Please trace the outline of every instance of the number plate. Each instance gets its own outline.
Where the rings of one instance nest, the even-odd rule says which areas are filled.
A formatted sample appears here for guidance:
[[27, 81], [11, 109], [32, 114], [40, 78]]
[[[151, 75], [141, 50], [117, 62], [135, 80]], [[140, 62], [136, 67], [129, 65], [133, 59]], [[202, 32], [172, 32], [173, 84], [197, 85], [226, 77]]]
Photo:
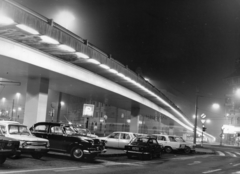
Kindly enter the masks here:
[[132, 150], [137, 150], [138, 152], [139, 148], [137, 147], [132, 147]]

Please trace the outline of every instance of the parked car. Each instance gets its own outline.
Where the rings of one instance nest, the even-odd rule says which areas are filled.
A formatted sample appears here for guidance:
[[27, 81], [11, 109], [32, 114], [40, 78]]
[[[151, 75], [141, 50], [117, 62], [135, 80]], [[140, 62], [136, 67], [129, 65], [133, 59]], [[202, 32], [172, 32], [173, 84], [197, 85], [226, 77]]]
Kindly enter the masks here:
[[130, 132], [114, 132], [109, 135], [105, 137], [99, 137], [99, 139], [104, 140], [108, 141], [107, 142], [106, 145], [107, 147], [120, 148], [124, 148], [125, 146], [125, 145], [129, 144], [132, 139], [136, 137], [136, 135], [134, 133]]
[[158, 134], [154, 134], [152, 135], [156, 136], [159, 143], [163, 144], [165, 152], [167, 153], [171, 153], [174, 150], [183, 151], [187, 154], [188, 154], [195, 151], [195, 146], [193, 144], [187, 143], [182, 139], [182, 141], [178, 136], [166, 135]]
[[15, 154], [17, 149], [18, 149], [20, 142], [10, 138], [5, 137], [5, 136], [2, 132], [0, 128], [0, 165], [4, 163], [7, 157], [12, 155]]
[[58, 152], [69, 153], [73, 159], [78, 160], [82, 159], [86, 157], [90, 159], [94, 159], [97, 155], [106, 151], [105, 146], [105, 142], [95, 138], [91, 138], [83, 136], [75, 131], [71, 125], [66, 124], [62, 123], [44, 122], [40, 122], [35, 124], [30, 128], [30, 130], [35, 136], [45, 138], [49, 140], [50, 142], [50, 151], [54, 151]]
[[15, 154], [11, 156], [13, 157], [11, 158], [16, 158], [20, 157], [21, 153], [30, 153], [34, 159], [40, 159], [49, 149], [49, 142], [47, 139], [39, 138], [33, 136], [26, 126], [14, 121], [0, 121], [0, 128], [5, 137], [12, 138], [16, 140], [20, 141], [19, 148]]
[[129, 144], [125, 146], [125, 150], [128, 158], [132, 158], [132, 156], [137, 156], [141, 159], [147, 159], [145, 158], [151, 159], [154, 157], [160, 158], [163, 150], [163, 146], [162, 145], [158, 143], [157, 138], [153, 136], [139, 136], [134, 139]]
[[85, 136], [93, 138], [98, 138], [98, 136], [92, 133], [91, 132], [90, 130], [81, 128], [79, 127], [73, 127], [76, 132], [84, 136]]

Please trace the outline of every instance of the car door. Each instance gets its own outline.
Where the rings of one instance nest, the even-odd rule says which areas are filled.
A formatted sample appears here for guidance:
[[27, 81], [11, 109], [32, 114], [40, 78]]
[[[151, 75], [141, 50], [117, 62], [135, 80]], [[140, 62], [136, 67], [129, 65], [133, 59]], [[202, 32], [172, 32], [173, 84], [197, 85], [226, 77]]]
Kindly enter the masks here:
[[118, 147], [120, 133], [113, 133], [109, 135], [106, 140], [107, 142], [106, 146], [111, 147], [119, 148]]
[[124, 148], [125, 146], [125, 145], [129, 144], [129, 143], [131, 139], [130, 134], [126, 133], [121, 133], [120, 136], [118, 146], [118, 148]]
[[158, 136], [157, 139], [159, 140], [157, 140], [159, 144], [161, 144], [165, 147], [167, 144], [167, 140], [165, 136]]
[[60, 126], [61, 125], [52, 125], [48, 128], [50, 128], [49, 131], [48, 138], [46, 139], [48, 139], [50, 144], [50, 148], [56, 150], [64, 151], [64, 143], [63, 132]]
[[48, 131], [48, 127], [50, 126], [43, 124], [39, 124], [41, 125], [35, 125], [34, 129], [31, 130], [31, 132], [34, 136], [42, 138], [46, 138], [47, 140]]

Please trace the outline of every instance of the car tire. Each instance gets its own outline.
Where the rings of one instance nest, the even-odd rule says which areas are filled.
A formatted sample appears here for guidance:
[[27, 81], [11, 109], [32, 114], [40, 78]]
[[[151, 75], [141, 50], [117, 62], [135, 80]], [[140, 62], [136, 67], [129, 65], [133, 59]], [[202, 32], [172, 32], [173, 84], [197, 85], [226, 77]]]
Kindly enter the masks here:
[[16, 153], [14, 154], [9, 156], [8, 158], [13, 159], [17, 159], [21, 157], [21, 153]]
[[32, 153], [31, 156], [35, 159], [41, 159], [43, 156], [43, 154], [41, 153]]
[[185, 155], [186, 154], [190, 154], [191, 152], [191, 151], [190, 147], [186, 146], [184, 150]]
[[165, 147], [164, 149], [166, 153], [171, 153], [172, 152], [172, 148], [170, 147]]
[[0, 156], [0, 165], [3, 164], [6, 160], [6, 156]]
[[76, 160], [80, 160], [83, 159], [84, 155], [84, 153], [82, 149], [80, 147], [76, 146], [72, 148], [71, 153], [71, 157]]

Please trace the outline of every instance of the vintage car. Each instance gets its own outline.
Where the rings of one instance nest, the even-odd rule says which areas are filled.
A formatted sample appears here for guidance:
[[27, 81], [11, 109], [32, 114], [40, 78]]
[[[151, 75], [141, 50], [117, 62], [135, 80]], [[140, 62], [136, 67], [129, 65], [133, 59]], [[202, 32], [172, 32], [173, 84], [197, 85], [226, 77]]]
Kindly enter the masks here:
[[131, 157], [136, 156], [140, 158], [141, 159], [151, 159], [154, 157], [160, 158], [163, 150], [163, 146], [160, 144], [158, 142], [156, 138], [157, 137], [147, 136], [139, 136], [135, 138], [129, 144], [125, 146], [125, 150], [128, 158], [133, 158]]
[[15, 154], [11, 156], [13, 157], [11, 158], [18, 158], [23, 153], [27, 153], [31, 154], [33, 158], [38, 159], [39, 159], [48, 151], [49, 147], [49, 142], [47, 139], [39, 138], [33, 136], [26, 126], [14, 121], [0, 121], [0, 128], [2, 131], [5, 137], [12, 138], [16, 140], [20, 141], [19, 148]]
[[168, 135], [156, 134], [152, 134], [155, 136], [156, 136], [159, 143], [163, 144], [165, 152], [168, 153], [170, 153], [175, 150], [179, 151], [183, 151], [184, 153], [188, 154], [195, 151], [195, 147], [194, 145], [190, 143], [186, 143], [183, 139], [178, 136]]
[[106, 151], [105, 146], [105, 142], [95, 138], [91, 138], [83, 136], [75, 131], [71, 125], [62, 123], [46, 122], [41, 122], [34, 124], [30, 129], [30, 130], [35, 136], [48, 139], [50, 142], [50, 151], [69, 153], [73, 159], [78, 160], [80, 160], [86, 157], [86, 158], [90, 159], [94, 159], [97, 155]]
[[131, 132], [114, 132], [109, 135], [105, 137], [99, 137], [99, 139], [107, 141], [106, 145], [107, 147], [120, 148], [124, 148], [125, 146], [125, 145], [129, 144], [132, 139], [136, 137], [136, 134], [135, 134]]
[[15, 154], [17, 149], [18, 149], [20, 142], [15, 140], [14, 139], [5, 137], [5, 136], [0, 129], [0, 165], [4, 163], [7, 157], [12, 155]]

